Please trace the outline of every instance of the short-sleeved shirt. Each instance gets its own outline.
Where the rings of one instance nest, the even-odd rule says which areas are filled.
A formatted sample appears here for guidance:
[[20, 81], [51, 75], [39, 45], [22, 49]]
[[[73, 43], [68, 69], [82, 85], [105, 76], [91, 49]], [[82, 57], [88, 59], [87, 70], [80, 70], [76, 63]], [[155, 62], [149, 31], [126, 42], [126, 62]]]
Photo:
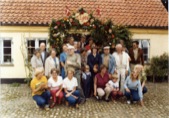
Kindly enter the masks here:
[[[47, 84], [47, 78], [44, 76], [43, 75], [41, 79], [37, 79], [36, 77], [32, 79], [30, 86], [32, 90], [34, 90], [38, 88], [41, 84]], [[40, 95], [46, 90], [39, 90], [38, 92], [34, 93], [32, 91], [32, 96], [36, 95]]]
[[109, 79], [108, 84], [110, 84], [111, 87], [115, 89], [119, 88], [119, 82], [118, 81], [114, 83], [111, 79], [110, 81]]
[[57, 81], [54, 81], [53, 77], [50, 77], [48, 81], [48, 87], [50, 87], [52, 91], [53, 90], [58, 90], [61, 85], [63, 84], [63, 80], [61, 76], [58, 76], [57, 79]]
[[77, 87], [78, 85], [77, 80], [74, 76], [70, 81], [70, 78], [69, 80], [67, 76], [63, 81], [63, 88], [67, 88], [68, 91], [72, 91], [74, 87]]
[[139, 75], [139, 79], [141, 83], [141, 84], [145, 81], [147, 80], [146, 73], [144, 71], [140, 73]]
[[60, 62], [61, 62], [65, 63], [67, 55], [65, 52], [62, 52], [60, 55]]
[[96, 76], [95, 76], [97, 79], [97, 88], [103, 88], [104, 89], [106, 84], [109, 80], [109, 74], [106, 72], [103, 77], [102, 77], [100, 73], [96, 74]]

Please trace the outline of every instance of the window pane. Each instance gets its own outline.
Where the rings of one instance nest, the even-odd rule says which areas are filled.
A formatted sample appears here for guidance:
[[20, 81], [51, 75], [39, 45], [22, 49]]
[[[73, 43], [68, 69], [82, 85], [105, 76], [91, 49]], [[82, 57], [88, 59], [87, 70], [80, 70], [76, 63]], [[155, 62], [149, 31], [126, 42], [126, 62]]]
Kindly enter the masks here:
[[4, 55], [7, 54], [11, 54], [11, 48], [4, 48]]
[[4, 47], [11, 47], [11, 40], [4, 40], [4, 45], [3, 43]]
[[144, 54], [148, 54], [148, 48], [143, 48], [143, 52]]
[[7, 56], [4, 56], [4, 62], [11, 62], [11, 55]]
[[146, 55], [144, 55], [144, 61], [147, 61], [148, 60], [148, 56]]
[[27, 43], [28, 48], [32, 48], [35, 47], [35, 40], [28, 40]]
[[142, 42], [142, 46], [145, 48], [146, 46], [148, 49], [149, 45], [149, 41], [147, 40], [143, 40]]

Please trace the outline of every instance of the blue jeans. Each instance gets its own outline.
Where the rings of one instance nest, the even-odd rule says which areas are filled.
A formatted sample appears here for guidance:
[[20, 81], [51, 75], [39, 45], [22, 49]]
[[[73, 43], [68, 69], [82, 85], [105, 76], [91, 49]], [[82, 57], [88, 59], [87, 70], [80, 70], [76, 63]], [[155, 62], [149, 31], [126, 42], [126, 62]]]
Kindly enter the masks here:
[[144, 85], [143, 89], [142, 93], [143, 91], [143, 94], [147, 93], [147, 91], [148, 91], [146, 87]]
[[125, 89], [125, 94], [124, 95], [126, 96], [127, 100], [139, 101], [140, 99], [139, 95], [138, 90], [136, 90], [130, 89], [130, 92], [127, 92]]
[[65, 77], [65, 70], [62, 66], [61, 71], [61, 75], [64, 80]]
[[49, 104], [50, 97], [51, 95], [49, 91], [46, 91], [44, 92], [40, 95], [34, 95], [33, 98], [36, 102], [38, 106], [43, 107], [47, 104]]
[[80, 93], [79, 90], [77, 90], [72, 93], [72, 94], [77, 97], [79, 98], [77, 99], [76, 99], [72, 96], [66, 97], [66, 93], [64, 93], [64, 95], [66, 100], [66, 102], [67, 100], [70, 105], [74, 105], [78, 102], [80, 97]]

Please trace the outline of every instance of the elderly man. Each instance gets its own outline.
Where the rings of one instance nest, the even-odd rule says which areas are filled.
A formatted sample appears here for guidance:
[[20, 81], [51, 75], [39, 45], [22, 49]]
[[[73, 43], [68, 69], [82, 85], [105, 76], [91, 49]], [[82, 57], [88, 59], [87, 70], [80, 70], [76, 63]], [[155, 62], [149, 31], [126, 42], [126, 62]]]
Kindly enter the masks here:
[[45, 66], [45, 62], [47, 58], [49, 55], [46, 51], [46, 47], [45, 43], [40, 43], [40, 48], [42, 63], [43, 61], [43, 66]]
[[75, 55], [74, 50], [75, 50], [74, 46], [69, 45], [68, 48], [68, 53], [65, 65], [65, 70], [67, 74], [67, 70], [70, 69], [75, 71], [74, 75], [77, 79], [78, 83], [78, 88], [80, 92], [81, 96], [81, 102], [83, 103], [85, 102], [85, 98], [81, 85], [81, 59], [80, 55], [76, 53]]
[[113, 53], [114, 59], [115, 57], [116, 65], [116, 71], [118, 75], [119, 80], [117, 81], [120, 81], [120, 91], [123, 92], [124, 92], [124, 87], [123, 87], [126, 76], [128, 74], [129, 68], [129, 56], [124, 50], [123, 52], [123, 48], [121, 44], [117, 44], [116, 47], [116, 52]]
[[105, 46], [104, 49], [104, 54], [101, 55], [102, 59], [102, 64], [103, 64], [107, 67], [109, 75], [112, 75], [114, 73], [116, 65], [115, 59], [110, 53], [110, 47], [109, 46]]

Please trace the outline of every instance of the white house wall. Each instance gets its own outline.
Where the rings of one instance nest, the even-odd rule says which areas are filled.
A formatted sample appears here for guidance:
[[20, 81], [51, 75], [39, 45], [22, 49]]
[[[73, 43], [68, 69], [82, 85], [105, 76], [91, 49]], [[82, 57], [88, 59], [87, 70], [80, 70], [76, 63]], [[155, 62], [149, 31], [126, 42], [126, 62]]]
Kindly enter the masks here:
[[16, 79], [21, 78], [25, 78], [26, 76], [26, 72], [25, 72], [23, 56], [22, 56], [20, 48], [21, 44], [21, 40], [24, 39], [21, 37], [25, 36], [23, 37], [39, 37], [37, 38], [41, 37], [46, 38], [48, 37], [48, 33], [46, 32], [47, 33], [42, 33], [38, 32], [38, 33], [20, 32], [2, 32], [4, 33], [0, 33], [0, 37], [11, 37], [12, 39], [12, 56], [13, 64], [9, 64], [9, 65], [2, 64], [0, 67], [0, 78], [18, 78]]
[[[12, 37], [12, 43], [13, 41], [12, 47], [12, 51], [13, 65], [0, 65], [0, 78], [10, 78], [8, 79], [15, 78], [25, 78], [26, 76], [24, 65], [24, 63], [20, 48], [23, 35], [25, 36], [23, 37], [40, 37], [47, 38], [48, 36], [48, 27], [32, 27], [30, 28], [26, 27], [22, 27], [4, 26], [5, 27], [0, 27], [0, 37]], [[151, 57], [155, 55], [160, 55], [165, 52], [168, 52], [168, 34], [167, 30], [147, 30], [141, 29], [143, 30], [137, 29], [131, 29], [131, 32], [133, 32], [133, 39], [150, 39], [150, 57]]]

